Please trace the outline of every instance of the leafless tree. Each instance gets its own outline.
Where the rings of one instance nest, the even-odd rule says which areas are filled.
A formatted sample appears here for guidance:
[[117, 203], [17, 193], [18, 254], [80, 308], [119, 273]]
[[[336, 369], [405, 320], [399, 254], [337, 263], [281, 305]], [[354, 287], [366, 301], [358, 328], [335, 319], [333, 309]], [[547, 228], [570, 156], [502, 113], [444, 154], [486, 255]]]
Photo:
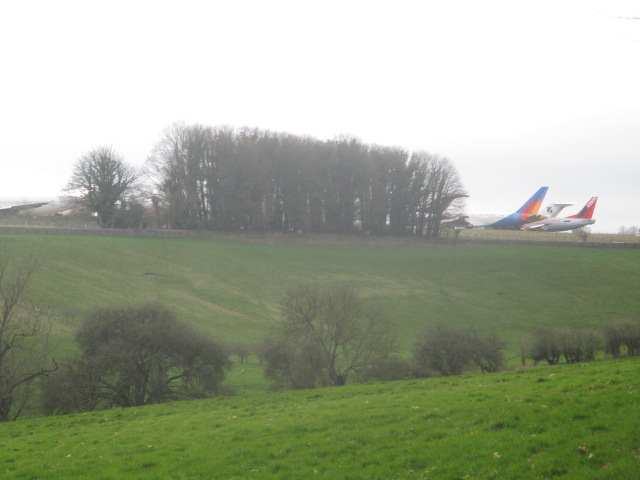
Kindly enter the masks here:
[[586, 242], [591, 232], [591, 231], [590, 227], [585, 226], [578, 229], [574, 230], [573, 229], [573, 233], [577, 235], [580, 239], [581, 241]]
[[330, 141], [247, 128], [238, 129], [176, 123], [165, 130], [146, 163], [146, 173], [154, 189], [154, 206], [162, 215], [163, 223], [174, 228], [203, 228], [221, 230], [352, 233], [358, 231], [365, 233], [402, 235], [409, 234], [431, 237], [439, 235], [444, 214], [461, 205], [461, 198], [465, 196], [457, 171], [448, 159], [421, 152], [411, 155], [404, 149], [396, 147], [370, 146], [347, 134]]
[[617, 357], [624, 354], [626, 349], [626, 354], [632, 356], [640, 355], [640, 322], [629, 319], [625, 319], [612, 322], [608, 324], [604, 327], [605, 348], [606, 353]]
[[413, 358], [417, 376], [430, 376], [437, 373], [443, 376], [460, 375], [472, 364], [473, 348], [470, 337], [466, 331], [461, 328], [443, 322], [439, 322], [427, 330], [425, 334], [418, 338], [413, 347]]
[[26, 297], [28, 285], [38, 266], [38, 262], [31, 258], [18, 261], [9, 261], [6, 256], [0, 258], [0, 421], [14, 420], [22, 413], [30, 398], [29, 394], [35, 380], [55, 370], [57, 366], [54, 360], [50, 357], [51, 351], [49, 343], [51, 324], [48, 316], [39, 311]]
[[74, 165], [71, 177], [65, 189], [75, 201], [97, 215], [97, 219], [102, 227], [111, 227], [117, 211], [118, 204], [134, 191], [139, 176], [133, 168], [126, 164], [123, 158], [110, 147], [99, 147], [82, 156]]
[[[394, 351], [395, 344], [388, 321], [379, 306], [365, 302], [353, 287], [343, 284], [334, 284], [323, 288], [311, 286], [302, 286], [288, 292], [281, 303], [282, 311], [280, 338], [296, 349], [302, 344], [310, 362], [305, 367], [313, 366], [314, 375], [321, 373], [326, 379], [328, 384], [334, 386], [344, 385], [352, 374], [357, 376], [365, 369], [387, 360]], [[302, 355], [296, 360], [302, 366]], [[286, 361], [282, 364], [291, 365], [291, 361]]]

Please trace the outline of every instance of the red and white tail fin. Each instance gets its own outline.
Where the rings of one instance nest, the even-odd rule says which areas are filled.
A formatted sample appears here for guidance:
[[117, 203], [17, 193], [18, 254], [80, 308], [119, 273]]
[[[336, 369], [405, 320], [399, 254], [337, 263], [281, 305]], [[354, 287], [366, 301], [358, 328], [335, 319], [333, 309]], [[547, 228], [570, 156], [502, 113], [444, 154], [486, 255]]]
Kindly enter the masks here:
[[571, 218], [592, 219], [598, 197], [592, 197], [587, 203], [580, 211], [579, 213], [566, 218]]

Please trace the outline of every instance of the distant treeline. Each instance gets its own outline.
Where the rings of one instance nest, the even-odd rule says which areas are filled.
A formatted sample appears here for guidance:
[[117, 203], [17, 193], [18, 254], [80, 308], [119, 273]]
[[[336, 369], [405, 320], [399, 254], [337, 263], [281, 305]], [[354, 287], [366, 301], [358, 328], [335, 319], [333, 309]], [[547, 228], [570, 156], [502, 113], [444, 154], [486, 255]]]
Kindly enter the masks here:
[[146, 169], [154, 188], [153, 201], [159, 225], [177, 229], [201, 228], [222, 231], [276, 231], [348, 233], [356, 231], [377, 233], [422, 235], [432, 237], [438, 235], [443, 212], [464, 193], [456, 167], [446, 158], [432, 155], [422, 151], [410, 153], [401, 148], [365, 144], [353, 137], [341, 137], [330, 141], [253, 129], [238, 129], [177, 123], [165, 130], [147, 162]]

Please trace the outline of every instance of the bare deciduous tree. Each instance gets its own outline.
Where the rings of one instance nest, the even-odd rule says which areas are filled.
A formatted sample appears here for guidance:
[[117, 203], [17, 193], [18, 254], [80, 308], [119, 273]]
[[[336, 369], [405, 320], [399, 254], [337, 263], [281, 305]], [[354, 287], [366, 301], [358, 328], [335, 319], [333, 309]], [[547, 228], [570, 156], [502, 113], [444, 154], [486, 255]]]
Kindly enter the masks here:
[[322, 141], [311, 138], [246, 128], [236, 129], [177, 123], [166, 129], [146, 164], [146, 172], [155, 189], [156, 209], [162, 212], [163, 223], [174, 228], [205, 228], [225, 230], [350, 233], [356, 231], [375, 233], [410, 234], [433, 237], [439, 234], [444, 211], [459, 207], [464, 194], [457, 171], [448, 159], [419, 152], [411, 156], [404, 149], [366, 145], [356, 138], [346, 135], [331, 141]]
[[10, 262], [5, 258], [0, 258], [0, 421], [15, 420], [23, 411], [30, 397], [29, 393], [35, 380], [57, 369], [55, 361], [50, 356], [49, 337], [51, 325], [48, 317], [37, 310], [26, 297], [27, 287], [39, 264], [31, 257], [17, 262]]
[[612, 322], [605, 326], [604, 330], [605, 344], [605, 352], [616, 357], [624, 354], [626, 349], [626, 355], [634, 356], [640, 354], [640, 322], [627, 319]]
[[591, 231], [590, 227], [585, 226], [578, 229], [574, 230], [573, 229], [573, 233], [577, 235], [580, 239], [581, 241], [586, 242], [591, 232]]
[[138, 178], [138, 174], [124, 162], [123, 158], [110, 147], [99, 147], [82, 156], [74, 165], [72, 175], [65, 189], [78, 203], [97, 215], [97, 219], [102, 227], [111, 227], [117, 211], [117, 205], [132, 193]]
[[[321, 289], [311, 286], [302, 286], [287, 293], [282, 302], [282, 316], [279, 339], [290, 347], [279, 350], [285, 353], [285, 357], [279, 356], [279, 363], [289, 368], [293, 365], [310, 371], [309, 375], [324, 377], [328, 385], [337, 386], [344, 385], [352, 374], [356, 376], [365, 369], [385, 361], [394, 351], [395, 343], [390, 329], [390, 325], [379, 306], [365, 302], [353, 287], [343, 284], [334, 284]], [[297, 352], [294, 358], [286, 356], [287, 352]], [[322, 384], [321, 380], [314, 381], [313, 385]], [[301, 352], [299, 346], [304, 346]]]

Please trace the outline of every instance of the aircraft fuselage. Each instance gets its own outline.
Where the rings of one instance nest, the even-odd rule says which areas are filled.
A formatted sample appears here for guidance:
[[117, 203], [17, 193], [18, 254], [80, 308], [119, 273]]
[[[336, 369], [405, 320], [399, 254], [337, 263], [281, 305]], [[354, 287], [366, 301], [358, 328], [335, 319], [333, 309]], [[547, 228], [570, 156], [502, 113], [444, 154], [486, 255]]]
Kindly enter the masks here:
[[533, 222], [523, 227], [523, 230], [554, 232], [565, 231], [578, 229], [595, 223], [595, 219], [560, 218], [549, 218], [545, 220], [537, 222]]

